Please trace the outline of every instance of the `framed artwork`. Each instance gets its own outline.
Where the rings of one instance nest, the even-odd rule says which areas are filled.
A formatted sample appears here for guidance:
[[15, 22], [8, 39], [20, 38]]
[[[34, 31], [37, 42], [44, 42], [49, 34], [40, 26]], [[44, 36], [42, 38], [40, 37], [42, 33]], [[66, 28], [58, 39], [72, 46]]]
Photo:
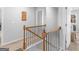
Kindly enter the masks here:
[[27, 12], [26, 11], [22, 11], [21, 14], [21, 19], [22, 21], [26, 21], [27, 19]]
[[75, 15], [71, 15], [71, 23], [76, 23], [76, 16]]

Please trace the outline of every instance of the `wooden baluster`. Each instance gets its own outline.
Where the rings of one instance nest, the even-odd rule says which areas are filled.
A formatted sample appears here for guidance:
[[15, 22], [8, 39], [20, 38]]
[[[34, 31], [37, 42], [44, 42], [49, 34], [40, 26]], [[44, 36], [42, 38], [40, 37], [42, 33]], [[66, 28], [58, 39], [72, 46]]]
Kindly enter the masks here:
[[26, 44], [25, 45], [27, 49], [27, 30], [26, 32]]
[[[31, 32], [30, 34], [30, 40], [29, 44], [31, 45], [31, 40], [32, 36], [31, 38]], [[32, 29], [31, 28], [31, 30], [32, 30]]]
[[46, 36], [46, 41], [45, 39], [46, 45], [46, 52], [48, 50], [47, 47], [47, 34]]
[[24, 24], [23, 31], [24, 29], [24, 34], [23, 45], [23, 49], [25, 49], [25, 26]]
[[31, 44], [31, 32], [30, 34], [30, 46]]
[[49, 41], [50, 37], [49, 39], [50, 34], [48, 32], [47, 34], [47, 43], [48, 47], [47, 48], [49, 52], [50, 50], [50, 39]]
[[30, 36], [30, 32], [28, 32], [28, 45], [29, 47]]
[[46, 33], [44, 29], [42, 34], [43, 42], [43, 51], [47, 50], [46, 49], [46, 44], [45, 39], [47, 34]]

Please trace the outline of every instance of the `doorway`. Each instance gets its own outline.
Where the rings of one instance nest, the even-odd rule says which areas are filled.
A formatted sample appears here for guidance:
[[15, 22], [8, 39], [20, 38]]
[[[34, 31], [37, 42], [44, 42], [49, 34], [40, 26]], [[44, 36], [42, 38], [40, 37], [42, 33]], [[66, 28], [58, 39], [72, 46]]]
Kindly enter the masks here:
[[68, 48], [69, 51], [79, 51], [79, 8], [72, 8], [71, 13], [71, 20], [70, 18], [71, 22], [71, 39], [70, 44]]
[[43, 10], [37, 10], [36, 13], [36, 23], [37, 27], [39, 25], [44, 25], [44, 21], [43, 17], [44, 19]]

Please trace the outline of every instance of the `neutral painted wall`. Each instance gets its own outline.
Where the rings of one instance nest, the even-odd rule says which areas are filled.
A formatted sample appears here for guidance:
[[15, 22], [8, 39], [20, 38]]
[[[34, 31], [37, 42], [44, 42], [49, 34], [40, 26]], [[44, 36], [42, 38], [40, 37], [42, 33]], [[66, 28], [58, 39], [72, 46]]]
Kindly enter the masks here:
[[[47, 24], [46, 30], [47, 30], [47, 32], [49, 32], [49, 40], [54, 46], [58, 47], [58, 49], [60, 49], [60, 50], [65, 50], [66, 46], [69, 46], [69, 38], [71, 37], [67, 35], [70, 35], [70, 32], [67, 31], [71, 31], [68, 29], [69, 27], [64, 26], [67, 24], [69, 24], [69, 21], [68, 21], [69, 19], [67, 15], [67, 13], [68, 11], [64, 7], [62, 8], [62, 7], [59, 7], [57, 8], [57, 7], [55, 8], [55, 7], [51, 7], [49, 8], [50, 7], [46, 8], [46, 24]], [[57, 26], [61, 26], [61, 30], [59, 32], [52, 32], [53, 29], [56, 28]], [[67, 44], [65, 45], [67, 39]], [[52, 50], [53, 48], [49, 49]], [[68, 23], [67, 22], [68, 22]]]
[[54, 7], [47, 7], [46, 10], [46, 19], [47, 29], [46, 27], [47, 31], [47, 32], [51, 32], [57, 25], [57, 21], [58, 13], [58, 8]]
[[67, 28], [66, 37], [67, 35], [66, 41], [67, 39], [66, 48], [70, 47], [69, 46], [71, 41], [71, 8], [67, 8]]
[[0, 25], [1, 23], [1, 7], [0, 9]]
[[1, 29], [2, 25], [2, 14], [1, 16], [2, 12], [0, 7], [0, 46], [1, 44], [2, 33], [1, 35], [2, 31], [1, 30], [2, 28]]
[[[50, 42], [55, 46], [56, 46], [61, 50], [65, 50], [65, 48], [69, 46], [70, 42], [70, 20], [69, 16], [70, 16], [69, 12], [70, 11], [65, 8], [66, 7], [61, 8], [63, 7], [57, 7], [59, 8], [55, 7], [57, 8], [53, 7], [55, 8], [51, 7], [50, 8], [46, 8], [46, 20], [47, 28], [46, 26], [47, 30], [46, 28], [47, 32], [51, 32], [48, 34], [50, 35], [49, 38]], [[52, 32], [53, 29], [57, 27], [57, 26], [61, 26], [61, 30], [58, 32]], [[50, 51], [52, 49], [51, 47]], [[66, 26], [67, 25], [69, 26]]]
[[70, 17], [70, 8], [67, 8], [67, 10], [64, 6], [63, 9], [61, 6], [59, 9], [58, 16], [59, 14], [58, 19], [58, 25], [61, 26], [60, 37], [60, 46], [61, 50], [64, 50], [69, 47], [70, 43], [70, 42], [71, 38], [70, 40], [71, 35], [70, 37], [71, 33], [70, 29], [71, 30]]
[[[46, 31], [49, 32], [49, 42], [50, 42], [56, 47], [58, 47], [58, 32], [53, 32], [51, 31], [59, 25], [57, 25], [58, 23], [58, 18], [57, 20], [58, 16], [58, 8], [56, 7], [47, 7], [46, 10], [46, 23], [47, 27], [46, 25]], [[57, 49], [55, 48], [52, 46], [51, 45], [49, 50], [50, 50]]]
[[[2, 13], [3, 11], [3, 21], [2, 19], [3, 23], [3, 37], [4, 35], [2, 42], [2, 44], [5, 44], [9, 42], [15, 41], [19, 39], [22, 39], [23, 37], [23, 25], [29, 26], [33, 25], [31, 26], [35, 25], [35, 12], [34, 8], [15, 8], [9, 7], [11, 8], [7, 7], [9, 8], [5, 7], [7, 8], [3, 8]], [[26, 11], [28, 15], [28, 17], [27, 21], [23, 22], [25, 21], [21, 21], [20, 15], [21, 11]]]
[[65, 26], [66, 20], [66, 13], [64, 8], [60, 7], [59, 9], [58, 7], [58, 25], [61, 26], [60, 35], [59, 39], [60, 45], [60, 50], [64, 50], [65, 48], [65, 36], [66, 30]]
[[76, 29], [79, 33], [79, 11], [76, 15]]

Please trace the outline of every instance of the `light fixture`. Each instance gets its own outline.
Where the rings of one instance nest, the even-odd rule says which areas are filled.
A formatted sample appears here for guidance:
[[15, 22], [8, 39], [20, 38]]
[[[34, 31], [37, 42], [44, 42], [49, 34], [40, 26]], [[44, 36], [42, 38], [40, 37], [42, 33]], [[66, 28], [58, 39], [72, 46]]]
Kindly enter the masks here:
[[22, 21], [26, 21], [27, 19], [27, 12], [26, 11], [22, 11], [21, 14], [21, 19]]

